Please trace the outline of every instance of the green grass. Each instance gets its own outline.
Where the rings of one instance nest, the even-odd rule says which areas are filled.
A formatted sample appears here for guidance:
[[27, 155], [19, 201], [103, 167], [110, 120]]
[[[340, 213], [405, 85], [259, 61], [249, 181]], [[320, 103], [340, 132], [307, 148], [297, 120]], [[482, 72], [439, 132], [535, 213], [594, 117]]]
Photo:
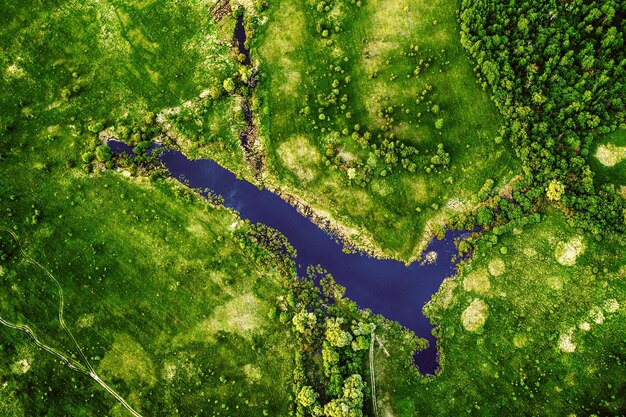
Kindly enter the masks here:
[[[482, 242], [471, 261], [465, 262], [458, 276], [445, 282], [426, 309], [438, 329], [442, 371], [435, 378], [423, 378], [410, 368], [410, 356], [391, 342], [386, 344], [393, 360], [377, 352], [378, 388], [384, 405], [398, 416], [421, 415], [454, 415], [469, 414], [485, 416], [514, 415], [620, 415], [625, 408], [623, 368], [626, 355], [624, 348], [626, 289], [624, 282], [626, 259], [622, 250], [610, 242], [598, 241], [568, 226], [562, 214], [550, 209], [544, 220], [539, 224], [501, 236], [497, 245], [488, 249]], [[563, 255], [569, 242], [571, 256], [567, 261]], [[471, 315], [478, 327], [471, 327], [469, 319]], [[483, 310], [469, 308], [483, 303]], [[506, 255], [501, 253], [501, 247], [507, 247]]]
[[[459, 42], [456, 18], [456, 3], [366, 1], [361, 9], [342, 1], [330, 13], [342, 30], [330, 36], [336, 43], [326, 47], [314, 27], [320, 15], [307, 1], [281, 1], [270, 6], [268, 23], [259, 29], [252, 48], [260, 64], [260, 84], [257, 91], [261, 124], [261, 138], [267, 154], [266, 181], [276, 187], [298, 196], [308, 204], [329, 215], [352, 231], [346, 234], [363, 245], [381, 249], [384, 254], [405, 260], [415, 257], [430, 224], [443, 222], [453, 211], [471, 207], [471, 200], [487, 178], [493, 178], [500, 187], [512, 178], [518, 166], [504, 145], [494, 143], [501, 121], [487, 94], [477, 85], [472, 67]], [[439, 173], [427, 173], [422, 169], [412, 174], [399, 167], [390, 175], [380, 177], [385, 164], [347, 134], [332, 138], [331, 132], [346, 129], [351, 133], [355, 124], [360, 124], [360, 132], [371, 131], [374, 144], [391, 134], [429, 155], [442, 142], [452, 158], [450, 168]], [[360, 162], [372, 167], [374, 179], [364, 188], [348, 181], [346, 173], [326, 166], [323, 161], [327, 146], [333, 146], [346, 167]], [[327, 120], [318, 120], [317, 94], [328, 95], [334, 79], [340, 81], [339, 92], [348, 96], [345, 111], [331, 106], [325, 110]], [[434, 58], [429, 68], [423, 67], [419, 77], [412, 74], [419, 60]], [[394, 107], [392, 123], [378, 115], [378, 110]], [[418, 105], [415, 101], [428, 84], [433, 90]], [[435, 120], [444, 118], [444, 128], [435, 129]], [[306, 105], [312, 110], [310, 116], [300, 113]], [[428, 112], [435, 104], [439, 106], [439, 113]], [[331, 70], [338, 64], [342, 71]], [[411, 47], [420, 46], [417, 53]]]
[[[146, 416], [167, 410], [166, 415], [211, 413], [225, 404], [233, 413], [237, 406], [242, 412], [259, 414], [266, 408], [276, 415], [285, 412], [288, 402], [286, 388], [289, 358], [281, 325], [267, 320], [267, 314], [282, 291], [281, 279], [277, 269], [260, 267], [255, 260], [263, 252], [251, 251], [239, 236], [248, 227], [228, 211], [208, 208], [205, 203], [185, 201], [175, 197], [176, 187], [168, 182], [153, 184], [137, 179], [125, 179], [116, 172], [87, 176], [70, 171], [63, 175], [49, 175], [31, 196], [21, 197], [10, 204], [11, 212], [23, 212], [35, 202], [41, 209], [42, 217], [38, 226], [22, 226], [22, 219], [3, 216], [2, 225], [16, 225], [26, 252], [48, 268], [59, 280], [65, 292], [65, 320], [101, 377]], [[76, 352], [59, 328], [53, 285], [44, 275], [18, 258], [2, 271], [2, 318], [30, 325], [43, 341], [77, 358]], [[20, 389], [35, 382], [41, 375], [27, 372], [23, 375], [3, 375]], [[2, 343], [17, 347], [26, 337], [23, 333], [3, 331]], [[91, 414], [116, 404], [113, 399], [99, 395]], [[84, 380], [78, 388], [91, 394], [98, 389]], [[34, 410], [38, 400], [22, 402], [23, 409]], [[42, 393], [47, 385], [39, 384], [32, 388]], [[67, 399], [56, 399], [62, 404], [78, 396], [74, 394]], [[12, 168], [3, 170], [3, 175], [12, 175]], [[25, 170], [30, 181], [38, 177]], [[18, 353], [11, 357], [17, 362], [22, 359]], [[7, 201], [2, 199], [3, 210], [7, 209]], [[55, 369], [64, 367], [50, 364]]]
[[[25, 2], [4, 5], [0, 23], [0, 195], [0, 225], [15, 230], [27, 254], [57, 277], [65, 293], [65, 321], [99, 375], [143, 415], [263, 415], [287, 415], [290, 349], [283, 326], [266, 317], [283, 291], [282, 273], [267, 252], [247, 240], [248, 226], [228, 211], [207, 206], [170, 181], [150, 181], [111, 171], [86, 174], [76, 167], [90, 137], [85, 128], [98, 120], [106, 125], [143, 125], [151, 115], [197, 98], [207, 88], [231, 74], [234, 59], [230, 54], [234, 20], [229, 16], [216, 25], [208, 13], [209, 2], [145, 1], [131, 5], [126, 2]], [[129, 414], [91, 379], [73, 371], [36, 347], [23, 332], [0, 328], [0, 414], [9, 416], [36, 415], [124, 416]], [[18, 256], [0, 270], [0, 317], [29, 325], [43, 342], [77, 359], [79, 354], [60, 327], [57, 316], [58, 293], [48, 278], [39, 270]], [[215, 114], [229, 114], [230, 101], [217, 103]], [[219, 125], [213, 134], [224, 137], [230, 127]], [[216, 124], [218, 116], [207, 114], [207, 124]]]
[[16, 127], [27, 120], [47, 118], [75, 125], [95, 120], [110, 124], [126, 118], [135, 121], [143, 114], [175, 106], [198, 95], [206, 86], [221, 80], [230, 72], [231, 60], [228, 54], [234, 20], [225, 18], [219, 25], [213, 24], [205, 3], [200, 1], [182, 5], [174, 1], [146, 1], [132, 5], [125, 2], [104, 3], [95, 1], [79, 2], [60, 1], [43, 4], [36, 0], [5, 5], [0, 22], [2, 26], [0, 33], [0, 70], [3, 93], [0, 99], [3, 110], [0, 126]]
[[243, 116], [241, 98], [233, 96], [227, 96], [214, 100], [198, 99], [183, 107], [175, 110], [175, 116], [171, 115], [164, 118], [163, 125], [168, 135], [175, 140], [183, 153], [190, 159], [209, 158], [226, 167], [233, 172], [242, 176], [249, 173], [244, 160], [239, 134], [247, 127]]

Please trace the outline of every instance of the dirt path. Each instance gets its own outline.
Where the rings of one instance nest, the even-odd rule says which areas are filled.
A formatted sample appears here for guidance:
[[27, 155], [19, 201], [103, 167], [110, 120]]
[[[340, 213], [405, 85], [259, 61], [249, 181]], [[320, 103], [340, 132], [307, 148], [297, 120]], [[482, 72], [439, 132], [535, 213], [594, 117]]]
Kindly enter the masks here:
[[369, 353], [369, 362], [371, 382], [371, 387], [372, 405], [374, 412], [374, 416], [378, 417], [378, 411], [376, 391], [376, 381], [374, 363], [374, 346], [376, 337], [374, 331], [371, 332], [371, 337]]
[[66, 326], [63, 315], [64, 303], [64, 295], [63, 290], [59, 282], [50, 271], [49, 271], [38, 262], [26, 254], [21, 245], [17, 234], [8, 228], [0, 227], [0, 230], [8, 233], [12, 236], [22, 257], [27, 261], [35, 265], [43, 271], [54, 283], [59, 294], [58, 318], [61, 326], [74, 344], [85, 364], [68, 357], [59, 351], [40, 341], [30, 327], [25, 325], [12, 323], [0, 317], [0, 324], [12, 329], [19, 330], [27, 334], [37, 346], [61, 360], [71, 369], [89, 376], [112, 396], [135, 417], [143, 417], [139, 413], [132, 408], [122, 397], [99, 377], [80, 347], [77, 341], [68, 327]]

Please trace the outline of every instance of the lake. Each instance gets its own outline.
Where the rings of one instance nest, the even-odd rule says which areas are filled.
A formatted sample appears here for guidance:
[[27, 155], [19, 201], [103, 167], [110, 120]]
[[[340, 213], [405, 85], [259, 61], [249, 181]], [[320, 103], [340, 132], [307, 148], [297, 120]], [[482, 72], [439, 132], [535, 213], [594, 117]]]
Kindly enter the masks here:
[[[224, 205], [238, 211], [241, 217], [255, 223], [261, 223], [279, 230], [297, 251], [296, 261], [300, 275], [304, 275], [308, 265], [320, 265], [332, 274], [337, 283], [346, 288], [345, 296], [356, 302], [360, 308], [369, 308], [375, 313], [398, 322], [429, 342], [429, 348], [414, 355], [415, 364], [423, 374], [434, 374], [438, 368], [436, 340], [431, 334], [433, 327], [421, 311], [423, 306], [438, 289], [443, 279], [454, 274], [456, 264], [451, 260], [457, 252], [454, 239], [465, 235], [469, 232], [448, 231], [443, 240], [432, 239], [426, 251], [435, 251], [438, 255], [435, 263], [422, 265], [414, 263], [409, 266], [394, 260], [382, 260], [359, 254], [344, 254], [342, 244], [322, 230], [285, 201], [268, 190], [258, 188], [249, 182], [237, 179], [235, 175], [213, 161], [205, 159], [189, 161], [180, 151], [168, 150], [161, 154], [161, 160], [173, 177], [193, 188], [210, 190], [224, 198]], [[111, 140], [109, 144], [116, 155], [123, 152], [132, 154], [131, 148], [121, 142]]]

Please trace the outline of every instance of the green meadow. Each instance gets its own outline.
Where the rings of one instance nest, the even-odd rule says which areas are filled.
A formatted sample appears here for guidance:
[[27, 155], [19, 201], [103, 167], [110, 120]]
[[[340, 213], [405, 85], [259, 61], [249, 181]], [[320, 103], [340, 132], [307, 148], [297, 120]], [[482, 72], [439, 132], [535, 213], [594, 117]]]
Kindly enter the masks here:
[[[36, 225], [25, 225], [21, 217], [2, 215], [2, 226], [17, 229], [24, 252], [48, 269], [58, 280], [65, 294], [65, 322], [98, 375], [143, 415], [229, 415], [233, 413], [282, 415], [289, 405], [287, 393], [289, 349], [283, 325], [267, 318], [282, 293], [282, 269], [266, 260], [271, 256], [248, 241], [248, 226], [227, 210], [214, 208], [168, 180], [152, 183], [142, 179], [129, 179], [118, 173], [86, 175], [70, 171], [39, 176], [18, 167], [20, 173], [28, 172], [27, 181], [40, 181], [30, 196], [17, 196], [10, 213], [21, 212], [19, 206], [37, 204], [41, 214]], [[33, 346], [21, 331], [2, 329], [3, 363], [1, 378], [3, 398], [15, 398], [13, 408], [31, 416], [47, 409], [74, 415], [125, 415], [119, 405], [86, 376], [66, 370], [64, 365]], [[42, 342], [79, 361], [79, 353], [58, 324], [58, 290], [45, 274], [17, 254], [1, 267], [0, 315], [4, 320], [29, 326]], [[4, 165], [3, 175], [19, 175]], [[62, 387], [68, 394], [52, 395]], [[83, 414], [71, 414], [74, 408]], [[55, 373], [52, 379], [42, 377]], [[2, 239], [10, 239], [4, 231]]]
[[424, 309], [435, 324], [442, 369], [435, 378], [423, 377], [412, 368], [410, 351], [401, 337], [386, 341], [389, 358], [380, 347], [375, 355], [379, 392], [384, 392], [378, 402], [388, 415], [405, 416], [490, 415], [621, 415], [626, 406], [622, 393], [626, 388], [623, 370], [625, 363], [624, 336], [625, 332], [626, 258], [623, 251], [612, 243], [601, 241], [568, 226], [562, 214], [548, 207], [540, 224], [502, 234], [494, 246], [486, 238], [480, 241], [472, 259], [464, 261], [457, 276], [447, 279]]
[[[502, 121], [487, 95], [476, 82], [472, 66], [459, 42], [455, 2], [391, 2], [367, 1], [360, 7], [350, 2], [333, 3], [326, 15], [330, 34], [319, 33], [316, 24], [322, 15], [314, 3], [307, 1], [280, 1], [270, 5], [268, 22], [258, 30], [252, 42], [252, 51], [259, 61], [260, 84], [257, 88], [261, 126], [260, 141], [266, 156], [265, 181], [274, 187], [295, 196], [344, 226], [346, 236], [361, 247], [399, 259], [408, 260], [419, 255], [426, 236], [438, 225], [444, 224], [451, 214], [468, 210], [476, 204], [472, 199], [488, 178], [494, 180], [497, 188], [504, 186], [517, 170], [517, 165], [505, 145], [496, 140]], [[377, 155], [372, 145], [381, 150], [389, 140], [412, 146], [429, 159], [441, 143], [449, 156], [449, 167], [442, 169], [422, 167], [411, 173], [401, 167], [400, 160], [387, 162], [383, 153]], [[337, 97], [336, 104], [328, 103], [334, 93]], [[370, 136], [368, 145], [363, 144], [363, 136]], [[440, 118], [444, 126], [435, 126]]]
[[[211, 2], [144, 1], [140, 2], [31, 2], [4, 4], [0, 24], [0, 130], [0, 226], [15, 232], [26, 255], [38, 262], [57, 279], [64, 293], [64, 321], [96, 374], [142, 415], [285, 415], [288, 409], [289, 349], [285, 329], [266, 316], [284, 292], [282, 283], [285, 273], [277, 260], [249, 240], [250, 227], [229, 211], [214, 208], [171, 181], [132, 177], [129, 172], [86, 172], [80, 155], [96, 140], [93, 125], [140, 133], [161, 111], [197, 98], [207, 86], [231, 73], [233, 58], [229, 55], [235, 19], [229, 16], [215, 24], [207, 10]], [[0, 410], [2, 415], [126, 416], [130, 414], [88, 376], [71, 370], [50, 354], [36, 347], [25, 333], [4, 327], [0, 331]], [[82, 355], [58, 321], [59, 291], [45, 272], [16, 252], [0, 265], [0, 317], [10, 323], [28, 326], [42, 343], [87, 367]], [[12, 248], [12, 236], [0, 230], [3, 248]]]

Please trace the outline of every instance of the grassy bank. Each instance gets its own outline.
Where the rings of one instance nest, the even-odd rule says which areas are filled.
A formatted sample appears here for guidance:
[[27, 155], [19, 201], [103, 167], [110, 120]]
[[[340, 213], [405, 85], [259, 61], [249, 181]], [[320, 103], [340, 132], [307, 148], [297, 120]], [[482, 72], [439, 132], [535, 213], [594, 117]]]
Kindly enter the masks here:
[[626, 256], [610, 242], [598, 241], [568, 226], [562, 215], [550, 209], [540, 224], [504, 234], [495, 246], [489, 247], [485, 238], [471, 260], [465, 263], [457, 277], [447, 280], [425, 309], [438, 327], [442, 369], [435, 378], [422, 378], [410, 365], [410, 355], [393, 341], [388, 341], [389, 359], [380, 348], [377, 355], [379, 401], [383, 408], [398, 416], [427, 415], [592, 415], [620, 415], [626, 406], [620, 393], [625, 388], [623, 379], [626, 288], [623, 281]]
[[[499, 188], [512, 178], [516, 164], [503, 144], [496, 143], [500, 121], [497, 112], [475, 81], [473, 70], [457, 38], [456, 3], [365, 2], [361, 8], [348, 2], [334, 2], [330, 11], [322, 13], [306, 1], [283, 2], [270, 6], [268, 23], [259, 29], [252, 45], [260, 61], [258, 94], [262, 144], [267, 155], [266, 181], [292, 194], [356, 232], [353, 236], [377, 247], [390, 256], [406, 260], [417, 254], [420, 241], [429, 224], [441, 223], [453, 212], [472, 207], [472, 197], [480, 190], [486, 178], [492, 178]], [[419, 152], [415, 158], [430, 160], [441, 143], [451, 159], [448, 167], [430, 167], [430, 161], [410, 172], [403, 168], [402, 151], [395, 162], [388, 162], [391, 142], [413, 147]], [[316, 24], [324, 15], [329, 23], [327, 33], [319, 33]], [[444, 126], [435, 126], [440, 118]]]

